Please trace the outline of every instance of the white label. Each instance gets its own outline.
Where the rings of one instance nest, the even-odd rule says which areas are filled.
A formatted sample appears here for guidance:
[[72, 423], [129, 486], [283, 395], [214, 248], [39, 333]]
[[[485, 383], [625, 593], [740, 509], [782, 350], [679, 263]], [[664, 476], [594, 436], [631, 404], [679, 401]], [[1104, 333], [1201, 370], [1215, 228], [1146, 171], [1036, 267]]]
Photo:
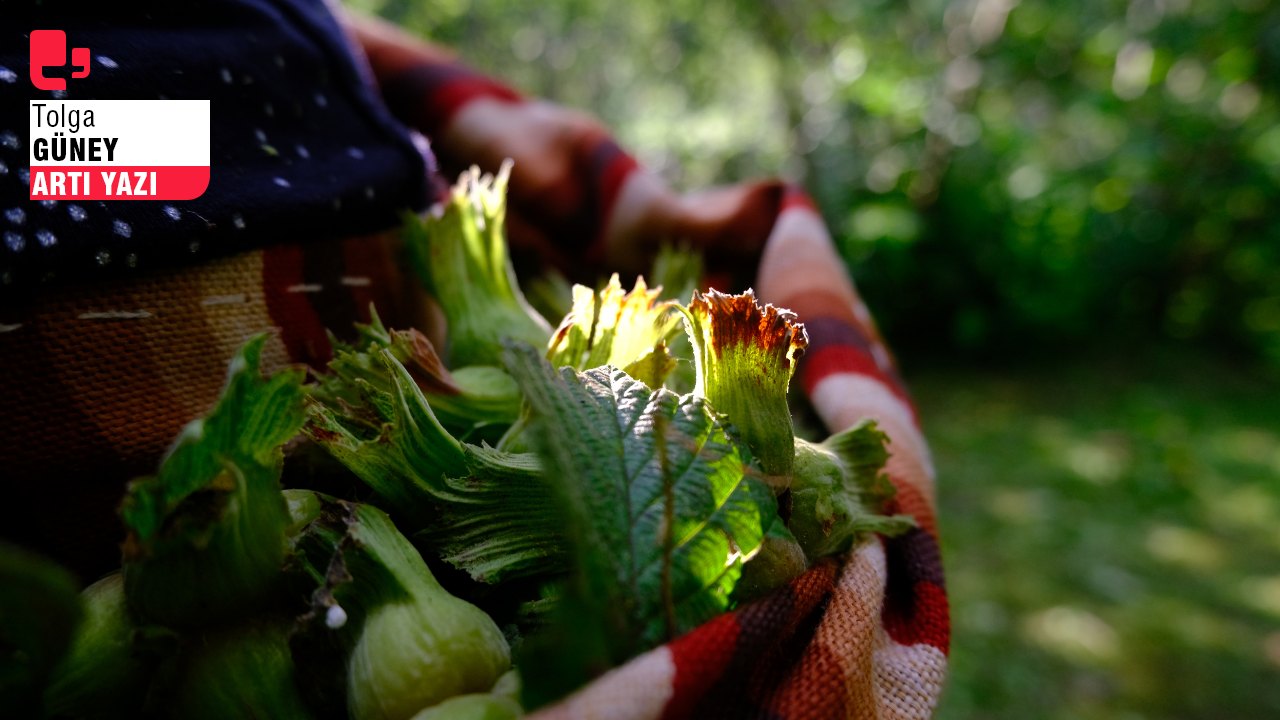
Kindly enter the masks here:
[[30, 163], [33, 169], [42, 166], [84, 165], [91, 167], [116, 165], [137, 166], [208, 166], [210, 162], [210, 100], [43, 100], [30, 102]]

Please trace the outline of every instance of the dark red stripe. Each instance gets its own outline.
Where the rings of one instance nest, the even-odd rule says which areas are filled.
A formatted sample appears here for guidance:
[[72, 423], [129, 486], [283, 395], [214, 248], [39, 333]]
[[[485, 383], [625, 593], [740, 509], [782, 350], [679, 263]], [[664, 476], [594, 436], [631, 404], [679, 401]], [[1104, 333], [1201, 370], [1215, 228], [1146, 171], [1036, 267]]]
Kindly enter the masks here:
[[[733, 611], [739, 629], [731, 658], [718, 664], [713, 682], [690, 701], [669, 702], [663, 718], [689, 717], [701, 719], [740, 718], [747, 717], [774, 720], [777, 716], [768, 709], [779, 688], [793, 673], [796, 660], [802, 656], [822, 618], [834, 587], [837, 567], [833, 561], [825, 560], [772, 593]], [[689, 642], [699, 642], [698, 629], [686, 636]], [[678, 662], [677, 683], [684, 669]]]
[[[404, 311], [398, 300], [398, 293], [401, 283], [399, 272], [387, 249], [387, 238], [379, 235], [344, 240], [342, 244], [342, 250], [348, 287], [356, 307], [360, 323], [367, 323], [371, 321], [369, 306], [374, 305], [381, 319], [388, 327], [396, 329], [409, 329]], [[368, 285], [360, 284], [362, 279], [368, 279]]]
[[304, 266], [305, 256], [301, 246], [286, 244], [269, 247], [263, 251], [263, 289], [269, 315], [273, 324], [281, 330], [281, 337], [292, 362], [303, 362], [318, 368], [323, 367], [332, 357], [332, 350], [324, 326], [304, 292], [291, 292], [288, 288], [305, 284]]
[[795, 312], [802, 322], [807, 322], [817, 318], [831, 318], [845, 322], [865, 333], [870, 333], [870, 328], [865, 328], [854, 312], [849, 298], [841, 293], [814, 287], [801, 289], [774, 302], [778, 307], [785, 307]]
[[428, 63], [416, 66], [403, 72], [390, 81], [383, 83], [381, 89], [387, 106], [397, 118], [420, 129], [423, 133], [434, 139], [461, 107], [474, 99], [488, 97], [517, 103], [523, 99], [518, 93], [502, 83], [461, 65]]
[[339, 339], [352, 344], [358, 340], [354, 324], [361, 316], [351, 288], [341, 283], [347, 272], [343, 241], [327, 241], [304, 246], [303, 272], [306, 283], [321, 286], [319, 291], [306, 294], [307, 302], [316, 314], [323, 327]]
[[662, 717], [666, 720], [673, 720], [693, 717], [693, 711], [709, 689], [726, 674], [726, 670], [734, 659], [738, 649], [738, 639], [742, 629], [735, 614], [730, 613], [720, 616], [668, 644], [676, 669], [672, 694], [665, 707]]
[[808, 353], [814, 353], [829, 346], [840, 345], [850, 346], [869, 353], [872, 347], [872, 342], [860, 328], [837, 318], [828, 317], [802, 318], [808, 338]]
[[924, 581], [913, 586], [909, 612], [905, 612], [904, 603], [896, 602], [890, 603], [888, 597], [882, 617], [882, 624], [887, 634], [896, 642], [903, 645], [928, 644], [938, 649], [945, 655], [949, 655], [950, 625], [948, 600], [944, 589], [930, 582]]
[[945, 588], [944, 573], [938, 545], [933, 537], [920, 529], [914, 529], [899, 536], [885, 540], [886, 561], [891, 573], [897, 573], [896, 577], [891, 579], [891, 584], [905, 578], [911, 583], [929, 581], [940, 587]]
[[931, 535], [918, 528], [900, 536], [884, 540], [887, 574], [884, 605], [882, 613], [882, 625], [893, 640], [903, 645], [928, 644], [938, 648], [945, 654], [949, 653], [950, 622], [943, 570], [937, 543]]
[[732, 275], [727, 272], [723, 272], [713, 273], [709, 272], [704, 274], [701, 283], [700, 292], [707, 293], [714, 289], [723, 292], [732, 292], [733, 288], [733, 282]]
[[605, 247], [607, 227], [620, 190], [627, 177], [640, 166], [638, 162], [621, 148], [612, 138], [604, 137], [590, 152], [588, 161], [587, 198], [585, 205], [579, 212], [594, 221], [594, 232], [587, 255], [588, 261], [592, 263], [600, 262]]

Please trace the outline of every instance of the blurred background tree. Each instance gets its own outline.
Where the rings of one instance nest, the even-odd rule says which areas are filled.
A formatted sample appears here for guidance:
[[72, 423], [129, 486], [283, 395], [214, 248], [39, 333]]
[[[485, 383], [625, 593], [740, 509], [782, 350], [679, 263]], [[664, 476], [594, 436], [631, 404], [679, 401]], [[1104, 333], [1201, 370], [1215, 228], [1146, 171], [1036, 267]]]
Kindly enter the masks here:
[[357, 0], [352, 3], [460, 50], [465, 60], [528, 93], [596, 113], [650, 167], [681, 190], [778, 174], [803, 183], [817, 200], [874, 312], [903, 358], [1027, 355], [1122, 341], [1130, 345], [1168, 339], [1241, 350], [1280, 362], [1280, 97], [1280, 8], [1265, 0], [946, 0], [668, 1]]
[[939, 718], [1082, 718], [1116, 720], [1280, 717], [1280, 390], [1280, 80], [1280, 3], [1273, 0], [629, 0], [347, 0], [460, 51], [464, 60], [530, 94], [593, 112], [613, 128], [622, 144], [679, 190], [778, 175], [803, 183], [817, 200], [862, 291], [905, 366], [939, 469], [940, 520], [953, 622], [952, 667]]

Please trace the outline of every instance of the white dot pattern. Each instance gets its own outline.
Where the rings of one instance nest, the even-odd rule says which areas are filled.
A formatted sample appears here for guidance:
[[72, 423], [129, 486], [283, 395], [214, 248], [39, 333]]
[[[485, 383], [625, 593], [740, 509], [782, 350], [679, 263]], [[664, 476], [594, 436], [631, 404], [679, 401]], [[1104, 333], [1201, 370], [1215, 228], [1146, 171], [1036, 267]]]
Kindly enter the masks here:
[[[139, 256], [147, 256], [145, 267], [190, 264], [204, 254], [223, 255], [222, 243], [252, 247], [272, 240], [258, 237], [275, 213], [310, 208], [307, 234], [324, 233], [325, 204], [354, 216], [352, 220], [384, 223], [396, 208], [419, 203], [425, 187], [422, 156], [361, 81], [359, 64], [332, 41], [343, 37], [337, 20], [321, 12], [306, 21], [305, 28], [322, 32], [324, 39], [298, 32], [298, 19], [274, 18], [274, 28], [247, 27], [217, 53], [185, 52], [192, 40], [158, 27], [157, 44], [176, 44], [182, 59], [157, 69], [152, 98], [207, 97], [220, 109], [210, 132], [212, 174], [206, 195], [181, 203], [84, 200], [66, 195], [62, 189], [27, 202], [27, 187], [10, 184], [11, 200], [0, 205], [0, 273], [20, 286], [43, 281], [79, 282], [81, 267], [101, 267], [101, 278], [137, 265]], [[92, 55], [93, 76], [67, 81], [71, 98], [111, 98], [115, 87], [94, 83], [117, 82], [140, 61], [133, 45], [109, 42], [105, 39], [89, 46], [106, 53]], [[0, 121], [0, 182], [32, 184], [36, 173], [26, 166], [25, 129]], [[0, 67], [0, 83], [26, 83], [24, 67]], [[94, 189], [100, 191], [103, 180], [93, 173]], [[129, 11], [122, 10], [121, 27], [127, 26]], [[302, 173], [292, 166], [307, 163]]]

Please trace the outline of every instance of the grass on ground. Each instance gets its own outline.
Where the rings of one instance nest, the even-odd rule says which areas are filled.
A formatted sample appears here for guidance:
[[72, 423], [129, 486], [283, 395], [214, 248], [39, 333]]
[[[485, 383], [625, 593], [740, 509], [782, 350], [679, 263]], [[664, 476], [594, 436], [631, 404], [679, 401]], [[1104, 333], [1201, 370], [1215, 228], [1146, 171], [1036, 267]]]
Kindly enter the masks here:
[[950, 680], [936, 717], [944, 720], [971, 718], [1049, 719], [1280, 718], [1280, 386], [1219, 363], [1181, 358], [1143, 363], [1084, 362], [1056, 371], [981, 373], [918, 372], [910, 380], [938, 470], [942, 541], [952, 608], [953, 638]]

